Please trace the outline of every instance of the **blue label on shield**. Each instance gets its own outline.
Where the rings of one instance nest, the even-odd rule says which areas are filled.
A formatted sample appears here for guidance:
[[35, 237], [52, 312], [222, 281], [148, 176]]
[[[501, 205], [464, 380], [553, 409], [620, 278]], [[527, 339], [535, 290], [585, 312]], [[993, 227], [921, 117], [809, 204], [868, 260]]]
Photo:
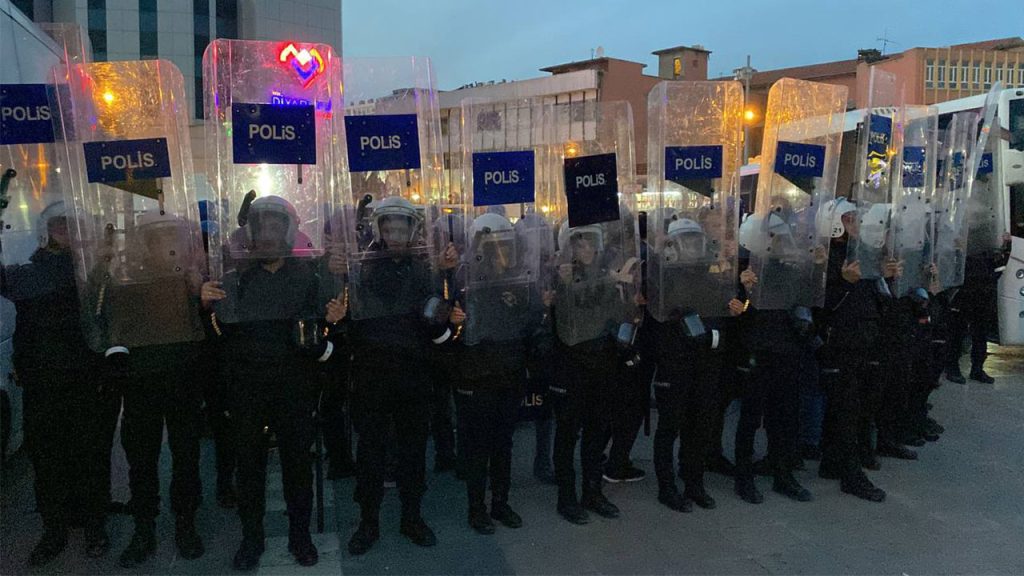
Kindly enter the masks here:
[[534, 202], [535, 183], [534, 166], [534, 151], [510, 151], [506, 152], [486, 152], [472, 154], [473, 180], [473, 206], [483, 206]]
[[902, 183], [904, 187], [923, 187], [925, 182], [925, 157], [926, 151], [925, 147], [908, 146], [903, 148], [903, 168]]
[[886, 116], [871, 114], [869, 118], [868, 147], [867, 155], [869, 159], [876, 158], [883, 159], [887, 156], [887, 152], [891, 138], [892, 130], [892, 119]]
[[709, 146], [689, 146], [665, 147], [665, 179], [681, 183], [691, 180], [713, 179], [722, 177], [722, 163], [723, 149], [721, 145], [713, 145]]
[[233, 160], [235, 164], [286, 164], [295, 165], [316, 163], [316, 135], [314, 105], [281, 106], [270, 104], [236, 103], [232, 105], [232, 128]]
[[780, 141], [778, 141], [774, 167], [775, 172], [789, 179], [805, 177], [822, 177], [824, 169], [826, 146]]
[[574, 227], [604, 222], [619, 220], [618, 190], [616, 154], [605, 154], [571, 158], [566, 158], [564, 162], [564, 174], [569, 226]]
[[986, 174], [993, 172], [993, 160], [992, 153], [983, 153], [979, 166], [978, 170], [977, 175], [981, 175]]
[[98, 142], [88, 142], [83, 145], [89, 183], [105, 183], [152, 179], [171, 176], [171, 169], [166, 138], [162, 138]]
[[47, 94], [47, 84], [5, 84], [0, 86], [0, 145], [47, 143], [54, 143], [54, 137], [51, 111]]
[[417, 118], [415, 114], [390, 115], [345, 116], [346, 138], [350, 172], [358, 172], [407, 169], [419, 169], [421, 165]]

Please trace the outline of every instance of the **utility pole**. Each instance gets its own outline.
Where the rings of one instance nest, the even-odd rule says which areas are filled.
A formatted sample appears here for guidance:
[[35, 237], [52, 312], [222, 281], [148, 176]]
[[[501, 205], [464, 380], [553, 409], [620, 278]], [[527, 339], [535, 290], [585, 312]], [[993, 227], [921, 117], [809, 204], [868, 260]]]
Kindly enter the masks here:
[[750, 81], [753, 74], [756, 70], [751, 67], [751, 56], [747, 54], [746, 61], [746, 65], [741, 68], [734, 69], [734, 79], [744, 81], [744, 125], [743, 164], [747, 163], [749, 156], [749, 120], [747, 117], [749, 102]]

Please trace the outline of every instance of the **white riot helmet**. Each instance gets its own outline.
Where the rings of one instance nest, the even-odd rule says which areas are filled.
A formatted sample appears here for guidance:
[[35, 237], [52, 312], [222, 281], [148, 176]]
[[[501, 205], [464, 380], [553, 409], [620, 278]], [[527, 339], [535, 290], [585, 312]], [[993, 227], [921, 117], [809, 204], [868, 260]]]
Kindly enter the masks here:
[[471, 256], [475, 261], [475, 265], [481, 265], [488, 268], [496, 268], [500, 264], [500, 269], [506, 269], [514, 267], [516, 263], [516, 242], [515, 231], [512, 224], [505, 216], [495, 213], [486, 213], [474, 218], [470, 228]]
[[667, 234], [667, 240], [661, 259], [668, 264], [694, 262], [703, 258], [706, 253], [706, 236], [701, 226], [694, 220], [687, 218], [680, 218], [669, 223]]
[[373, 210], [370, 216], [372, 233], [375, 243], [387, 248], [383, 239], [381, 225], [384, 221], [394, 219], [404, 219], [409, 224], [409, 235], [405, 240], [406, 246], [410, 246], [417, 237], [422, 220], [422, 216], [414, 204], [404, 198], [397, 196], [392, 196], [373, 203]]
[[558, 242], [559, 250], [564, 251], [568, 250], [570, 241], [574, 241], [580, 239], [586, 239], [591, 243], [597, 253], [603, 252], [604, 246], [604, 232], [601, 226], [597, 224], [592, 224], [571, 228], [568, 225], [568, 221], [564, 221], [560, 227], [558, 235]]
[[875, 249], [881, 249], [885, 244], [891, 208], [891, 204], [885, 203], [879, 203], [871, 206], [865, 214], [861, 217], [859, 233], [860, 239], [862, 243]]
[[246, 226], [247, 235], [250, 245], [254, 244], [258, 230], [266, 218], [278, 218], [287, 221], [287, 228], [283, 241], [289, 251], [294, 247], [298, 226], [298, 215], [293, 205], [284, 198], [274, 195], [256, 198], [249, 207]]
[[844, 197], [838, 197], [833, 200], [828, 201], [816, 214], [816, 226], [819, 237], [838, 238], [842, 236], [847, 231], [842, 221], [842, 215], [857, 211], [856, 205], [848, 200]]
[[49, 225], [51, 220], [68, 217], [64, 201], [57, 201], [47, 206], [39, 215], [37, 227], [38, 233], [39, 247], [46, 247], [50, 242]]
[[767, 230], [765, 230], [765, 220], [763, 215], [757, 214], [750, 214], [742, 223], [739, 228], [739, 244], [753, 255], [766, 256], [773, 246], [782, 246], [787, 243], [792, 244], [791, 232], [789, 227], [779, 215], [771, 213], [768, 218]]

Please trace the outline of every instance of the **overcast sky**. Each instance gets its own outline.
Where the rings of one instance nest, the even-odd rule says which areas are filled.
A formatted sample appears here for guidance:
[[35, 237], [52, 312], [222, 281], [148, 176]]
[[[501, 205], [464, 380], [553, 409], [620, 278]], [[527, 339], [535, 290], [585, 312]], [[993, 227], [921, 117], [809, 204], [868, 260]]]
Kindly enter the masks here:
[[647, 63], [647, 74], [657, 74], [654, 50], [679, 45], [701, 44], [710, 51], [709, 76], [729, 73], [751, 55], [753, 67], [762, 70], [852, 58], [860, 48], [883, 48], [880, 37], [889, 38], [887, 53], [917, 46], [938, 46], [1012, 36], [1024, 36], [1024, 0], [906, 0], [843, 2], [832, 0], [790, 0], [775, 2], [756, 2], [748, 0], [522, 0], [343, 0], [343, 51], [345, 56], [427, 56], [432, 58], [440, 89], [452, 89], [474, 81], [525, 79], [544, 75], [538, 68], [590, 58], [592, 49], [602, 46], [607, 56]]

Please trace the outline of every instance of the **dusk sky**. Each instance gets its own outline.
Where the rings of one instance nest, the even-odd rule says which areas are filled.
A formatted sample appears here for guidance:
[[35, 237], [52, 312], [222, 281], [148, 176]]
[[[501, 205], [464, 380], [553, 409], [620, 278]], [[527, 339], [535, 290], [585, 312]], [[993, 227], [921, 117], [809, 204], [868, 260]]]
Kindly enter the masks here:
[[752, 67], [761, 70], [854, 58], [858, 48], [882, 48], [881, 36], [889, 39], [887, 54], [918, 46], [936, 46], [1024, 35], [1024, 0], [908, 0], [841, 2], [830, 0], [791, 0], [780, 2], [755, 2], [748, 0], [588, 0], [524, 0], [504, 2], [489, 0], [343, 0], [343, 52], [345, 56], [427, 56], [432, 58], [440, 89], [453, 89], [469, 82], [507, 79], [515, 80], [547, 75], [538, 68], [590, 58], [592, 49], [602, 46], [607, 56], [647, 63], [646, 74], [657, 74], [655, 50], [680, 45], [700, 44], [710, 51], [709, 76], [728, 74], [752, 55]]

